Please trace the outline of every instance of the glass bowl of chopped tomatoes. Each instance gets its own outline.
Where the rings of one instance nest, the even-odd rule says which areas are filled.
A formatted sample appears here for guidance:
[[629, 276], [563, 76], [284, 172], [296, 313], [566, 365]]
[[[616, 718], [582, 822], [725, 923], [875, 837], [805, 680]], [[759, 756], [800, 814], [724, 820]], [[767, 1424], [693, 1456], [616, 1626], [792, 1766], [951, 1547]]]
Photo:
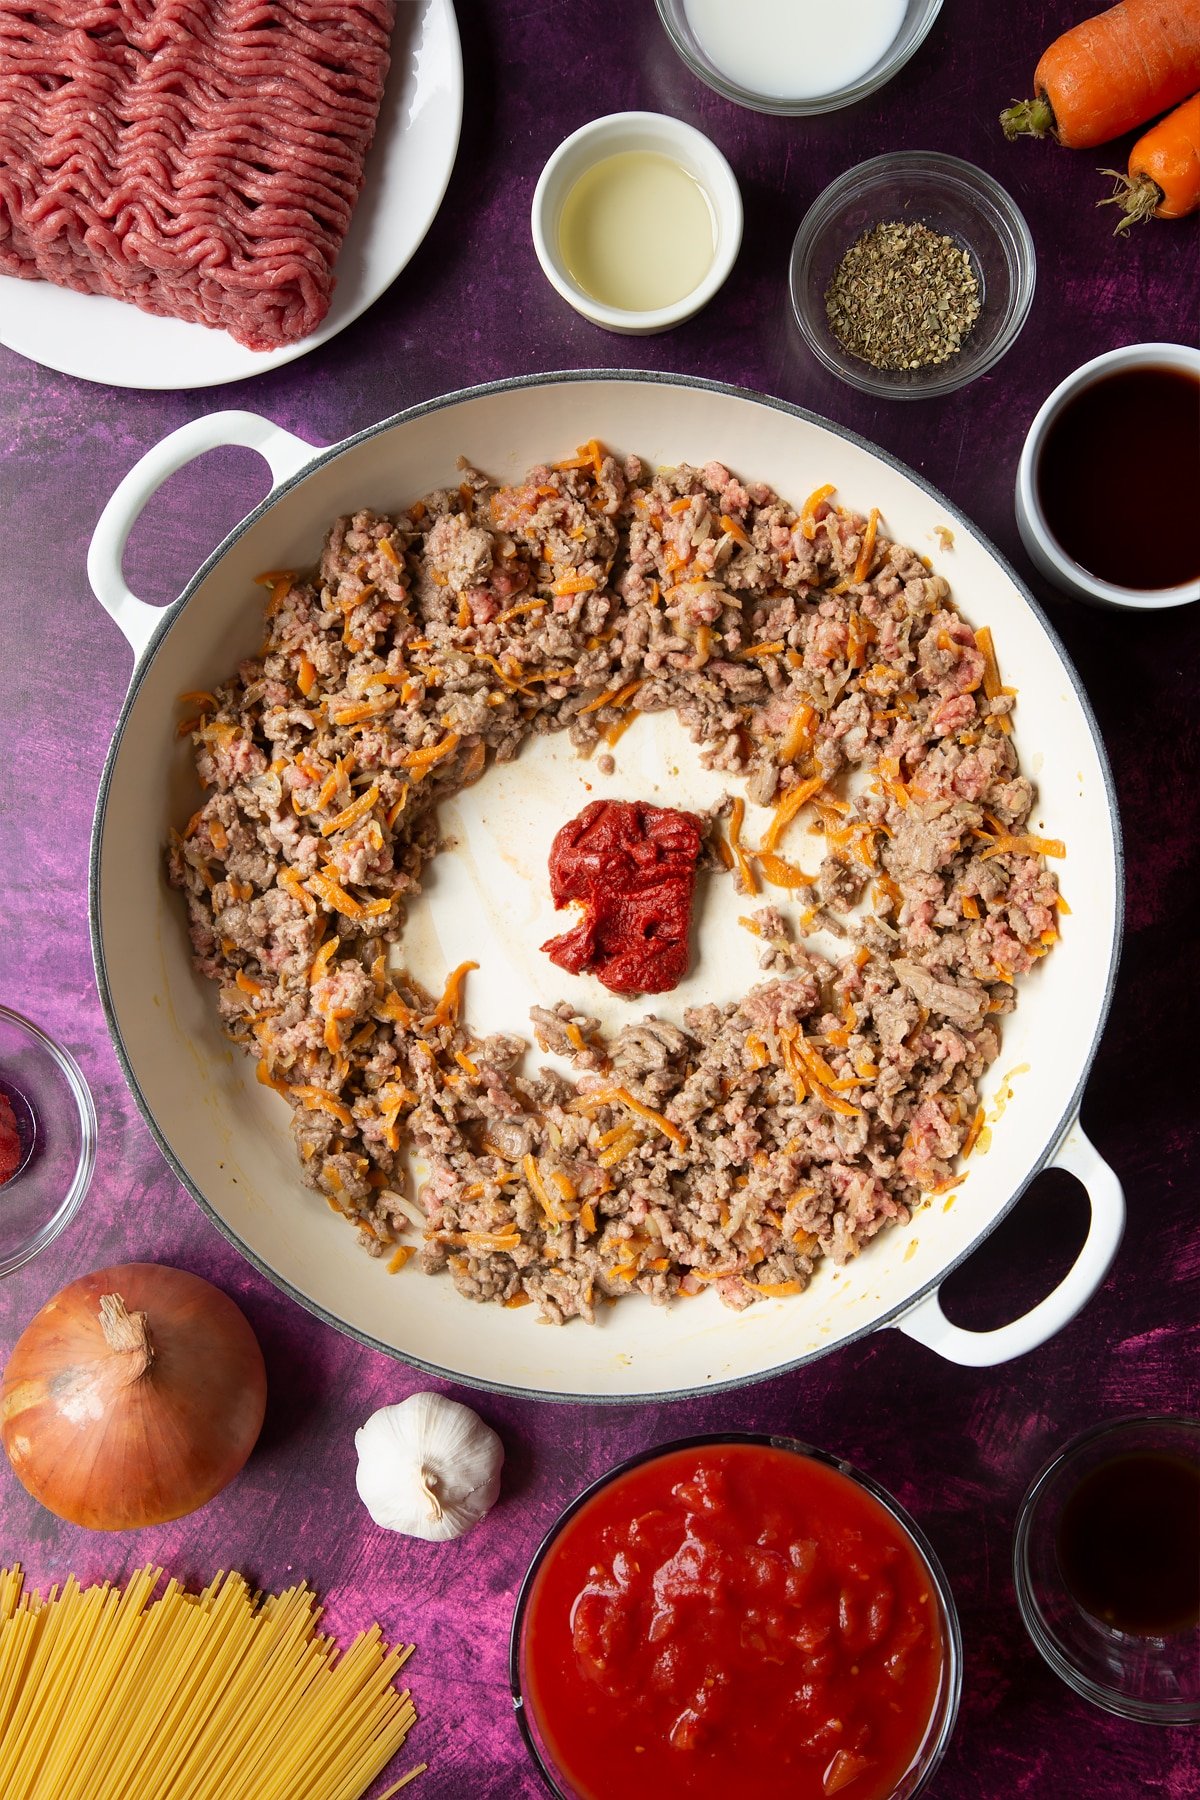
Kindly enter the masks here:
[[[810, 206], [794, 241], [789, 270], [792, 307], [806, 346], [828, 371], [862, 391], [893, 399], [925, 399], [954, 392], [994, 367], [1014, 344], [1030, 313], [1036, 281], [1036, 254], [1026, 221], [1010, 195], [984, 171], [963, 160], [934, 151], [891, 152], [858, 165], [835, 179]], [[947, 242], [960, 259], [956, 270]]]
[[97, 1127], [92, 1095], [74, 1058], [36, 1025], [9, 1008], [0, 1006], [0, 1277], [23, 1266], [58, 1236], [77, 1211], [89, 1187], [95, 1158]]
[[840, 1459], [786, 1436], [726, 1434], [686, 1439], [647, 1451], [606, 1474], [569, 1505], [538, 1549], [518, 1596], [510, 1650], [510, 1674], [517, 1719], [535, 1767], [555, 1800], [658, 1800], [683, 1792], [691, 1799], [787, 1800], [910, 1800], [924, 1789], [953, 1732], [961, 1688], [961, 1643], [954, 1602], [936, 1555], [914, 1522], [878, 1484]]

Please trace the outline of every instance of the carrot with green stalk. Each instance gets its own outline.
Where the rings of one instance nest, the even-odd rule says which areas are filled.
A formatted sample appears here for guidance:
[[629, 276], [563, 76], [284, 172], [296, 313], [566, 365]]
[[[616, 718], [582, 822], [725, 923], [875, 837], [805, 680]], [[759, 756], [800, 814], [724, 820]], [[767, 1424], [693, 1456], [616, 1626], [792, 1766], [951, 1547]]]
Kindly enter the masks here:
[[1035, 99], [1014, 103], [1000, 115], [1006, 137], [1051, 135], [1068, 148], [1088, 148], [1108, 141], [1174, 107], [1200, 87], [1200, 0], [1123, 0], [1108, 10], [1081, 22], [1058, 38], [1044, 53], [1034, 73]]
[[1127, 174], [1114, 170], [1101, 170], [1118, 184], [1113, 194], [1097, 204], [1117, 204], [1123, 213], [1114, 230], [1124, 234], [1132, 224], [1152, 218], [1181, 218], [1200, 208], [1200, 92], [1158, 122], [1135, 143], [1129, 157]]

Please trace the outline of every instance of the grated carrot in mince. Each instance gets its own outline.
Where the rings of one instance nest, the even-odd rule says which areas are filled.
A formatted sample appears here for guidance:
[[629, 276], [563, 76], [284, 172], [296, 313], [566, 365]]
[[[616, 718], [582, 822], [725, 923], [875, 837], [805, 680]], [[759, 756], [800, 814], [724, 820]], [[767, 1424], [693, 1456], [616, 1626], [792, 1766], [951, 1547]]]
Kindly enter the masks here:
[[816, 526], [816, 510], [836, 489], [836, 484], [825, 484], [812, 492], [803, 504], [799, 517], [802, 533], [806, 540], [811, 541], [815, 538]]
[[444, 1243], [477, 1248], [488, 1253], [502, 1253], [511, 1251], [519, 1247], [522, 1241], [519, 1233], [514, 1229], [506, 1232], [440, 1231], [433, 1234], [437, 1240]]
[[596, 1160], [599, 1167], [609, 1169], [622, 1160], [637, 1144], [637, 1136], [632, 1126], [627, 1124], [617, 1136], [614, 1141], [598, 1154]]
[[[290, 1093], [298, 1099], [307, 1110], [323, 1110], [339, 1121], [345, 1131], [352, 1129], [354, 1122], [351, 1112], [326, 1089], [308, 1084], [291, 1086]], [[327, 1172], [331, 1178], [336, 1175], [336, 1171], [331, 1170]]]
[[549, 1223], [556, 1224], [568, 1221], [571, 1215], [555, 1203], [546, 1186], [536, 1159], [532, 1153], [527, 1153], [522, 1160], [522, 1169], [529, 1188], [545, 1214]]
[[210, 840], [215, 851], [219, 854], [224, 854], [228, 849], [228, 835], [222, 823], [214, 818], [209, 821], [208, 828]]
[[985, 1118], [985, 1112], [983, 1106], [978, 1106], [960, 1153], [964, 1159], [970, 1155], [976, 1144], [983, 1126]]
[[463, 961], [449, 975], [442, 995], [432, 1015], [422, 1022], [425, 1029], [433, 1029], [443, 1025], [450, 1025], [456, 1021], [461, 1002], [463, 981], [470, 971], [477, 970], [479, 966], [475, 961]]
[[770, 1061], [770, 1055], [763, 1040], [758, 1034], [749, 1033], [746, 1038], [745, 1043], [752, 1067], [757, 1069], [766, 1066]]
[[775, 640], [764, 643], [758, 643], [741, 649], [733, 653], [733, 660], [748, 660], [762, 658], [772, 655], [782, 655], [787, 647], [783, 640]]
[[337, 881], [318, 870], [310, 875], [306, 884], [309, 890], [333, 910], [351, 918], [363, 917], [364, 908], [361, 903], [344, 889]]
[[743, 891], [751, 895], [758, 895], [759, 885], [750, 861], [741, 842], [741, 829], [745, 815], [745, 801], [739, 796], [733, 800], [728, 826], [729, 842], [734, 858]]
[[873, 507], [870, 512], [862, 543], [852, 579], [854, 584], [859, 584], [867, 579], [873, 559], [879, 518], [879, 510]]
[[621, 707], [627, 704], [645, 683], [645, 678], [638, 678], [618, 688], [607, 690], [579, 709], [580, 717], [608, 706]]
[[356, 823], [370, 814], [379, 798], [379, 787], [374, 781], [371, 786], [339, 813], [321, 825], [321, 836], [327, 837]]
[[554, 583], [552, 591], [557, 596], [572, 596], [577, 594], [595, 591], [599, 585], [594, 577], [563, 577]]
[[1022, 854], [1063, 858], [1066, 854], [1065, 844], [1060, 840], [1046, 839], [1034, 836], [1015, 836], [1004, 834], [998, 837], [980, 852], [980, 860], [986, 860], [999, 854]]
[[460, 734], [450, 729], [441, 740], [430, 746], [409, 753], [400, 759], [402, 766], [417, 770], [424, 771], [453, 752], [461, 741]]
[[760, 851], [771, 852], [775, 851], [782, 836], [796, 815], [806, 803], [817, 795], [827, 783], [824, 774], [818, 774], [796, 784], [786, 791], [775, 807], [771, 822], [762, 840]]
[[754, 919], [744, 916], [739, 916], [737, 922], [741, 926], [755, 936], [761, 938], [763, 934], [761, 926]]
[[328, 939], [318, 950], [310, 968], [308, 980], [311, 987], [329, 973], [329, 963], [339, 947], [339, 940], [336, 936]]
[[396, 1248], [388, 1263], [388, 1273], [398, 1273], [407, 1263], [415, 1252], [413, 1246], [402, 1245]]
[[518, 603], [501, 612], [497, 617], [496, 623], [501, 624], [506, 623], [516, 617], [544, 608], [551, 603], [545, 598], [533, 598]]
[[383, 717], [393, 711], [399, 702], [399, 697], [394, 693], [385, 693], [372, 700], [358, 702], [330, 714], [331, 723], [335, 726], [348, 726]]
[[793, 1031], [780, 1031], [779, 1038], [780, 1060], [785, 1071], [792, 1081], [797, 1102], [803, 1102], [808, 1096], [809, 1077], [796, 1052]]
[[582, 1204], [578, 1220], [585, 1234], [591, 1236], [596, 1231], [596, 1216], [593, 1204], [589, 1201]]
[[760, 850], [751, 855], [768, 883], [774, 886], [790, 890], [810, 886], [810, 878], [805, 872], [772, 852]]
[[752, 541], [742, 526], [728, 514], [722, 513], [719, 519], [719, 523], [722, 531], [733, 537], [740, 546], [746, 549], [753, 549]]
[[455, 1060], [471, 1080], [479, 1078], [479, 1067], [463, 1051], [455, 1051]]
[[775, 1283], [763, 1283], [751, 1281], [746, 1282], [747, 1286], [767, 1296], [774, 1297], [781, 1297], [797, 1294], [803, 1291], [804, 1284], [795, 1279], [791, 1279]]
[[268, 1061], [265, 1057], [258, 1060], [256, 1067], [256, 1078], [260, 1084], [270, 1087], [285, 1097], [289, 1096], [292, 1091], [287, 1083], [273, 1073]]
[[780, 764], [790, 764], [803, 752], [811, 748], [814, 727], [819, 716], [815, 708], [808, 702], [802, 702], [793, 715], [780, 745], [778, 760]]
[[532, 695], [532, 689], [524, 685], [509, 673], [493, 654], [477, 650], [469, 650], [467, 654], [491, 667], [510, 690], [517, 691]]
[[636, 1099], [626, 1088], [618, 1086], [591, 1093], [582, 1097], [590, 1103], [603, 1104], [620, 1104], [637, 1116], [652, 1124], [680, 1148], [685, 1147], [687, 1141], [683, 1132], [660, 1113]]
[[964, 894], [961, 898], [961, 909], [964, 916], [973, 920], [978, 920], [981, 916], [980, 907], [974, 896]]
[[629, 711], [622, 717], [607, 727], [602, 734], [605, 742], [612, 749], [641, 715], [635, 711]]
[[260, 997], [264, 991], [261, 984], [246, 974], [244, 970], [240, 969], [235, 974], [235, 985], [243, 992], [253, 997]]
[[[1003, 686], [1000, 678], [991, 629], [985, 626], [974, 632], [975, 646], [983, 656], [984, 664], [982, 681], [985, 694], [989, 701], [1012, 692]], [[1012, 729], [1011, 720], [1007, 714], [994, 715], [995, 721], [1006, 734], [1010, 734]]]

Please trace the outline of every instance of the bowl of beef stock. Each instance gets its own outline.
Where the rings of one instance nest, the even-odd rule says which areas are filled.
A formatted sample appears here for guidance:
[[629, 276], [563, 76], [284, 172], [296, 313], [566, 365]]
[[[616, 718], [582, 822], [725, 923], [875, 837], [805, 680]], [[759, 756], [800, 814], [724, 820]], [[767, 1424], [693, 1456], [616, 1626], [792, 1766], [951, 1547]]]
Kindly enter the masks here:
[[[956, 508], [901, 465], [863, 440], [796, 407], [719, 384], [656, 374], [583, 372], [516, 378], [423, 403], [330, 449], [318, 449], [253, 413], [218, 413], [184, 426], [150, 451], [122, 481], [99, 521], [88, 562], [93, 589], [134, 650], [134, 670], [101, 781], [91, 847], [90, 912], [98, 985], [123, 1072], [170, 1166], [217, 1226], [262, 1272], [318, 1317], [376, 1349], [470, 1385], [550, 1399], [630, 1400], [733, 1388], [791, 1368], [887, 1325], [958, 1363], [986, 1367], [1027, 1351], [1059, 1330], [1095, 1293], [1116, 1251], [1125, 1215], [1120, 1184], [1079, 1129], [1080, 1099], [1112, 996], [1122, 927], [1121, 841], [1110, 770], [1088, 701], [1050, 625], [1011, 569]], [[331, 521], [365, 507], [392, 514], [435, 487], [460, 482], [459, 458], [505, 482], [592, 439], [661, 468], [718, 458], [747, 481], [765, 481], [794, 503], [829, 482], [854, 509], [879, 508], [890, 538], [928, 554], [949, 579], [965, 619], [992, 628], [1005, 679], [1019, 691], [1014, 737], [1039, 793], [1031, 824], [1065, 841], [1062, 887], [1070, 906], [1057, 947], [1029, 975], [981, 1089], [991, 1142], [952, 1191], [925, 1200], [905, 1227], [887, 1229], [842, 1267], [821, 1260], [806, 1291], [731, 1310], [713, 1292], [659, 1306], [637, 1293], [597, 1312], [597, 1322], [547, 1330], [536, 1309], [473, 1304], [442, 1277], [368, 1257], [323, 1196], [302, 1186], [284, 1103], [224, 1037], [213, 998], [193, 967], [182, 905], [164, 880], [164, 845], [198, 803], [193, 757], [177, 735], [181, 693], [210, 689], [261, 642], [262, 612], [252, 583], [265, 572], [313, 567]], [[1088, 1189], [1092, 1220], [1084, 1247], [1058, 1287], [1023, 1317], [990, 1332], [964, 1332], [943, 1315], [938, 1285], [992, 1230], [1042, 1167], [1069, 1168]], [[160, 611], [137, 599], [121, 574], [122, 547], [139, 512], [168, 475], [211, 448], [232, 442], [261, 452], [274, 479], [270, 495], [208, 558], [174, 604]], [[486, 917], [491, 866], [462, 875], [494, 779], [492, 770], [466, 793], [452, 829], [465, 851], [444, 850], [433, 867], [434, 938], [422, 938], [428, 910], [409, 915], [403, 948], [432, 992], [440, 983], [421, 958], [440, 949], [443, 969], [469, 958], [482, 964], [467, 1002], [500, 1005], [511, 1029], [528, 1035], [529, 982], [564, 978]], [[719, 987], [742, 933], [707, 941], [700, 916], [701, 974]], [[597, 781], [595, 764], [579, 764], [564, 731], [552, 741], [572, 781]], [[496, 847], [496, 877], [521, 849], [508, 842]], [[686, 786], [689, 745], [666, 770]], [[512, 939], [514, 963], [478, 952]], [[521, 780], [523, 749], [505, 779]]]

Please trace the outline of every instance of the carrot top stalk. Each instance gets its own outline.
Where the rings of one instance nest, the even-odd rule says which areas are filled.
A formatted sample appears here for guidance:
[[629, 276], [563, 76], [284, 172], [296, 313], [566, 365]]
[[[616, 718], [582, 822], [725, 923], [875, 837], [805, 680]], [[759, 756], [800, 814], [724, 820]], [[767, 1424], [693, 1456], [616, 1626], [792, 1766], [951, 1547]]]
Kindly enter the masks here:
[[1066, 147], [1087, 148], [1106, 142], [1174, 106], [1200, 86], [1200, 0], [1120, 0], [1119, 4], [1071, 28], [1047, 48], [1034, 71], [1034, 100], [1015, 102], [1000, 115], [1006, 137], [1054, 135]]
[[1200, 208], [1200, 94], [1195, 94], [1144, 134], [1130, 151], [1127, 173], [1109, 169], [1100, 171], [1114, 179], [1114, 193], [1096, 204], [1117, 204], [1122, 214], [1114, 230], [1124, 234], [1132, 224], [1154, 217], [1181, 218]]

